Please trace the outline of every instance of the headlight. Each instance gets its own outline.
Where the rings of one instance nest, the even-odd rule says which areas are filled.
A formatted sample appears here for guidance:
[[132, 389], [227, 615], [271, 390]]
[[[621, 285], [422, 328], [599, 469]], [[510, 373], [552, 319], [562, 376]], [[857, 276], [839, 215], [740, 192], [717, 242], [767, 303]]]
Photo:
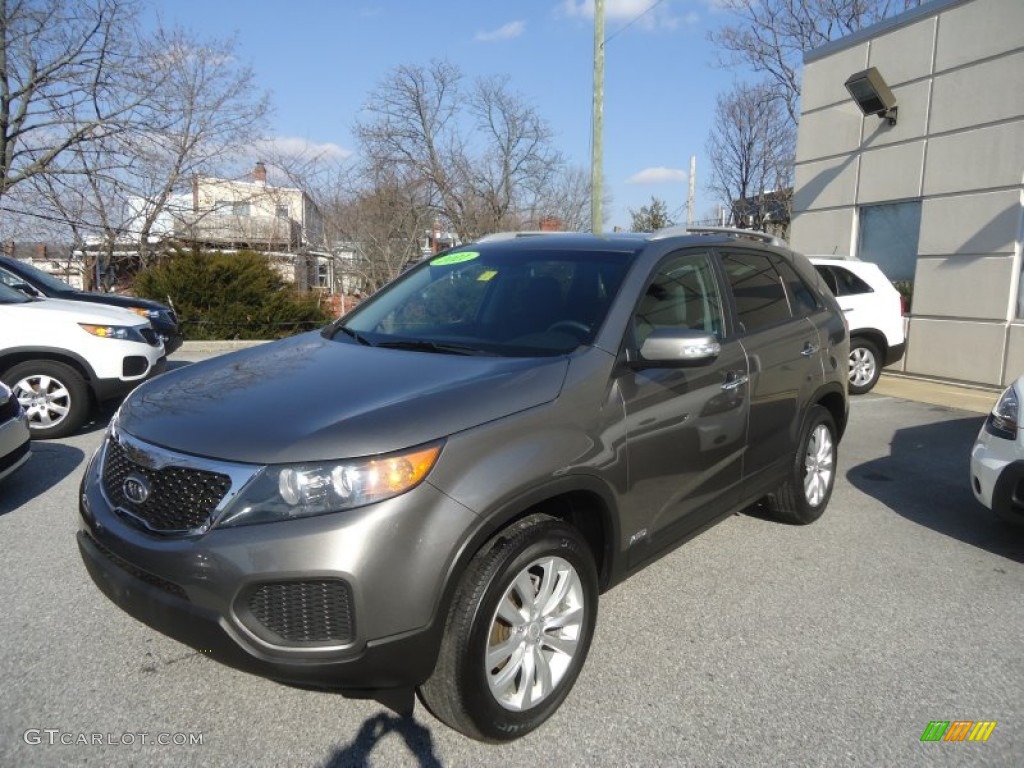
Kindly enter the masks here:
[[92, 335], [103, 338], [111, 338], [121, 340], [126, 340], [146, 343], [145, 339], [137, 328], [129, 326], [116, 326], [96, 325], [79, 323], [81, 328]]
[[262, 470], [230, 505], [217, 525], [223, 527], [253, 524], [317, 515], [346, 510], [385, 500], [409, 491], [424, 479], [436, 461], [441, 449], [440, 443], [375, 458], [344, 461], [269, 466]]
[[1014, 386], [1010, 386], [1003, 393], [990, 413], [985, 425], [988, 432], [998, 437], [1010, 440], [1015, 440], [1019, 426], [1019, 420], [1020, 401]]
[[162, 314], [160, 310], [144, 308], [145, 307], [130, 307], [129, 310], [143, 317], [151, 320], [160, 318]]

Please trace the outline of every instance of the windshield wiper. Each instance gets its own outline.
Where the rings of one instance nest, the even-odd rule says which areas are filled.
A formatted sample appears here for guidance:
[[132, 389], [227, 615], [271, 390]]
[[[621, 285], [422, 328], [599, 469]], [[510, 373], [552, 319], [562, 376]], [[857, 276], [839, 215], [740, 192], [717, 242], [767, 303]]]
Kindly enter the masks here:
[[358, 332], [343, 325], [338, 325], [335, 330], [331, 335], [332, 340], [339, 330], [346, 334], [362, 345], [370, 346], [374, 346], [372, 342]]
[[468, 355], [489, 355], [485, 351], [469, 346], [442, 342], [438, 342], [422, 339], [396, 339], [398, 340], [381, 341], [377, 343], [378, 347], [449, 354]]

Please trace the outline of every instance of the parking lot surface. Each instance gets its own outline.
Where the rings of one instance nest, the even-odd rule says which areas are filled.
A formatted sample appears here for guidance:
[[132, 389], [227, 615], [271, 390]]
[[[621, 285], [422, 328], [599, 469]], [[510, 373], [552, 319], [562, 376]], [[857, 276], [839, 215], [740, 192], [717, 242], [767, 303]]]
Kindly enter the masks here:
[[[829, 510], [809, 528], [780, 525], [750, 512], [732, 517], [603, 596], [591, 655], [572, 694], [548, 724], [520, 741], [502, 747], [474, 743], [445, 728], [419, 706], [411, 721], [399, 718], [377, 703], [288, 687], [234, 671], [141, 625], [108, 602], [89, 581], [75, 546], [77, 486], [87, 457], [101, 441], [103, 424], [68, 439], [36, 444], [31, 462], [0, 487], [0, 681], [0, 766], [232, 766], [556, 766], [969, 765], [1018, 766], [1024, 751], [1024, 533], [997, 523], [971, 496], [967, 474], [969, 450], [983, 417], [975, 413], [874, 394], [852, 399], [850, 427], [840, 449], [840, 474]], [[921, 742], [931, 721], [996, 721], [987, 743]]]

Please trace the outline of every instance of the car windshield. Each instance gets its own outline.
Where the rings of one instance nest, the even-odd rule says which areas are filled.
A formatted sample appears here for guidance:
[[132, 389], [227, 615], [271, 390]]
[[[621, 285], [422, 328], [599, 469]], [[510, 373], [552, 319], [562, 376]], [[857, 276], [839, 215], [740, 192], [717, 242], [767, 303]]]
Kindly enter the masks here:
[[0, 282], [0, 304], [19, 304], [31, 302], [33, 300], [21, 292], [6, 285]]
[[24, 282], [28, 282], [34, 286], [41, 286], [44, 292], [50, 294], [63, 294], [75, 291], [69, 284], [31, 265], [18, 262], [16, 276], [20, 278], [23, 275], [27, 276]]
[[633, 253], [555, 250], [519, 251], [471, 245], [436, 257], [410, 271], [349, 314], [334, 331], [333, 338], [354, 343], [454, 354], [485, 354], [515, 356], [560, 355], [593, 341], [633, 259]]

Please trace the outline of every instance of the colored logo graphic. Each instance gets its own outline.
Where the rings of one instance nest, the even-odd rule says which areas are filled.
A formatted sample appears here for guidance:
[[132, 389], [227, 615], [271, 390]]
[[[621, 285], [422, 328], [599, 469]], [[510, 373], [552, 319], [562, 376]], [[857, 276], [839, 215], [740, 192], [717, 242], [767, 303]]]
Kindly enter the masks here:
[[930, 721], [920, 739], [923, 742], [948, 741], [974, 741], [983, 742], [988, 740], [996, 725], [997, 721]]

